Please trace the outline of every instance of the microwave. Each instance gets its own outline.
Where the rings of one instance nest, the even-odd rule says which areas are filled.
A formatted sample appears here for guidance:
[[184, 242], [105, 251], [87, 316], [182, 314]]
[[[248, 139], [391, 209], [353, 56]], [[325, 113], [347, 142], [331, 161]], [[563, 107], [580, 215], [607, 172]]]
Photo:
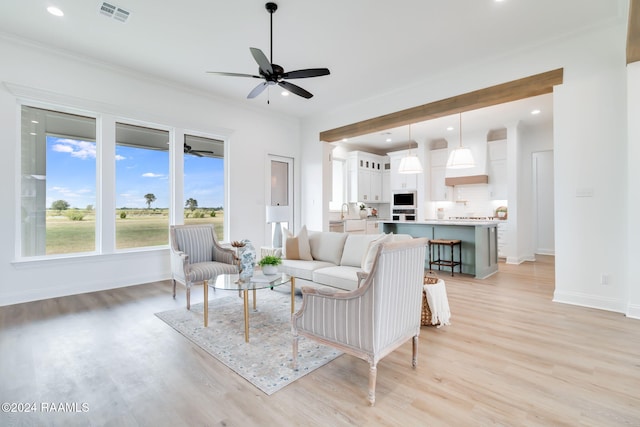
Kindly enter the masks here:
[[403, 193], [393, 193], [393, 206], [401, 208], [416, 208], [416, 192], [405, 192]]

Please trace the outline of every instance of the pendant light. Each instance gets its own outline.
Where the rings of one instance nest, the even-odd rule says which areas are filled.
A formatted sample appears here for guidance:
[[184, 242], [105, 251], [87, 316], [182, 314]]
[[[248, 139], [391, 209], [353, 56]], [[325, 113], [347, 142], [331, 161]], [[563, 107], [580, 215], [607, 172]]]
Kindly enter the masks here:
[[405, 174], [418, 174], [423, 172], [422, 166], [420, 161], [416, 154], [412, 154], [411, 149], [411, 141], [412, 143], [411, 134], [411, 125], [409, 125], [409, 151], [407, 155], [401, 159], [399, 166], [398, 173]]
[[475, 167], [475, 162], [471, 151], [469, 148], [462, 146], [462, 123], [461, 112], [459, 118], [459, 131], [460, 135], [459, 140], [459, 147], [454, 149], [450, 154], [447, 163], [446, 167], [450, 169], [459, 169], [470, 168]]

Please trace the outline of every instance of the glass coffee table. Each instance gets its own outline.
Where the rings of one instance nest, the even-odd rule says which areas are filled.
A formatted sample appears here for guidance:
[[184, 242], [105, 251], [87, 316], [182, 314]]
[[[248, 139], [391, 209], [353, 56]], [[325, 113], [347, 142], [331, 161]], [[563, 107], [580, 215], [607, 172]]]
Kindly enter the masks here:
[[242, 294], [244, 302], [244, 318], [245, 342], [249, 342], [249, 291], [253, 291], [253, 309], [256, 310], [256, 290], [265, 289], [272, 289], [290, 282], [291, 294], [291, 313], [293, 314], [295, 307], [295, 278], [285, 273], [278, 273], [277, 275], [267, 276], [258, 272], [255, 276], [239, 281], [239, 274], [221, 274], [216, 277], [204, 282], [204, 326], [208, 328], [208, 291], [209, 285], [215, 289], [237, 291]]

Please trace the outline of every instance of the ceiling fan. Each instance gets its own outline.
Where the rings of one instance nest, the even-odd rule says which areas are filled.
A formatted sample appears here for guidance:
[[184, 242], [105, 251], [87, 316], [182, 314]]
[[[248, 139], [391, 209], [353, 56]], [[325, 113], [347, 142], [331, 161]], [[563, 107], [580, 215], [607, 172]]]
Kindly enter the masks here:
[[273, 58], [273, 15], [277, 8], [277, 3], [269, 2], [264, 5], [270, 15], [270, 61], [260, 49], [251, 47], [250, 51], [253, 57], [259, 66], [259, 75], [255, 75], [239, 73], [221, 72], [209, 72], [207, 73], [237, 77], [247, 77], [261, 79], [265, 80], [257, 86], [248, 94], [247, 98], [250, 99], [254, 98], [264, 91], [268, 86], [278, 85], [288, 91], [307, 99], [311, 98], [314, 95], [302, 88], [285, 80], [286, 79], [296, 79], [322, 76], [331, 74], [328, 68], [315, 68], [298, 70], [285, 72], [283, 67], [272, 62]]
[[198, 157], [203, 157], [203, 155], [208, 154], [214, 154], [214, 152], [212, 151], [198, 150], [193, 150], [192, 147], [185, 142], [183, 147], [184, 149], [184, 153], [194, 155]]

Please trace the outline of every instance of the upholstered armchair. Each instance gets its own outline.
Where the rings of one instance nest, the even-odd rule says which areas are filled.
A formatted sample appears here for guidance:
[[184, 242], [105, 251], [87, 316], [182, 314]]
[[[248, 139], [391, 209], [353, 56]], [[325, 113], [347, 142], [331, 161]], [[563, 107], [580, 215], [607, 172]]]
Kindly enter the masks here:
[[176, 297], [176, 282], [180, 283], [186, 287], [187, 309], [190, 309], [190, 288], [194, 285], [199, 284], [214, 277], [219, 274], [232, 273], [237, 273], [237, 258], [233, 250], [224, 248], [217, 242], [213, 224], [203, 224], [201, 225], [176, 225], [170, 227], [171, 253], [171, 263], [173, 286], [173, 297]]
[[372, 406], [375, 402], [375, 390], [378, 362], [409, 339], [413, 340], [413, 351], [412, 366], [416, 367], [418, 339], [421, 325], [421, 307], [426, 245], [428, 239], [421, 238], [398, 242], [384, 243], [370, 249], [375, 257], [369, 274], [361, 273], [360, 287], [350, 292], [343, 292], [330, 288], [320, 288], [302, 287], [303, 300], [300, 310], [292, 315], [293, 351], [293, 365], [296, 369], [299, 336], [303, 336], [340, 350], [369, 362], [368, 400]]

